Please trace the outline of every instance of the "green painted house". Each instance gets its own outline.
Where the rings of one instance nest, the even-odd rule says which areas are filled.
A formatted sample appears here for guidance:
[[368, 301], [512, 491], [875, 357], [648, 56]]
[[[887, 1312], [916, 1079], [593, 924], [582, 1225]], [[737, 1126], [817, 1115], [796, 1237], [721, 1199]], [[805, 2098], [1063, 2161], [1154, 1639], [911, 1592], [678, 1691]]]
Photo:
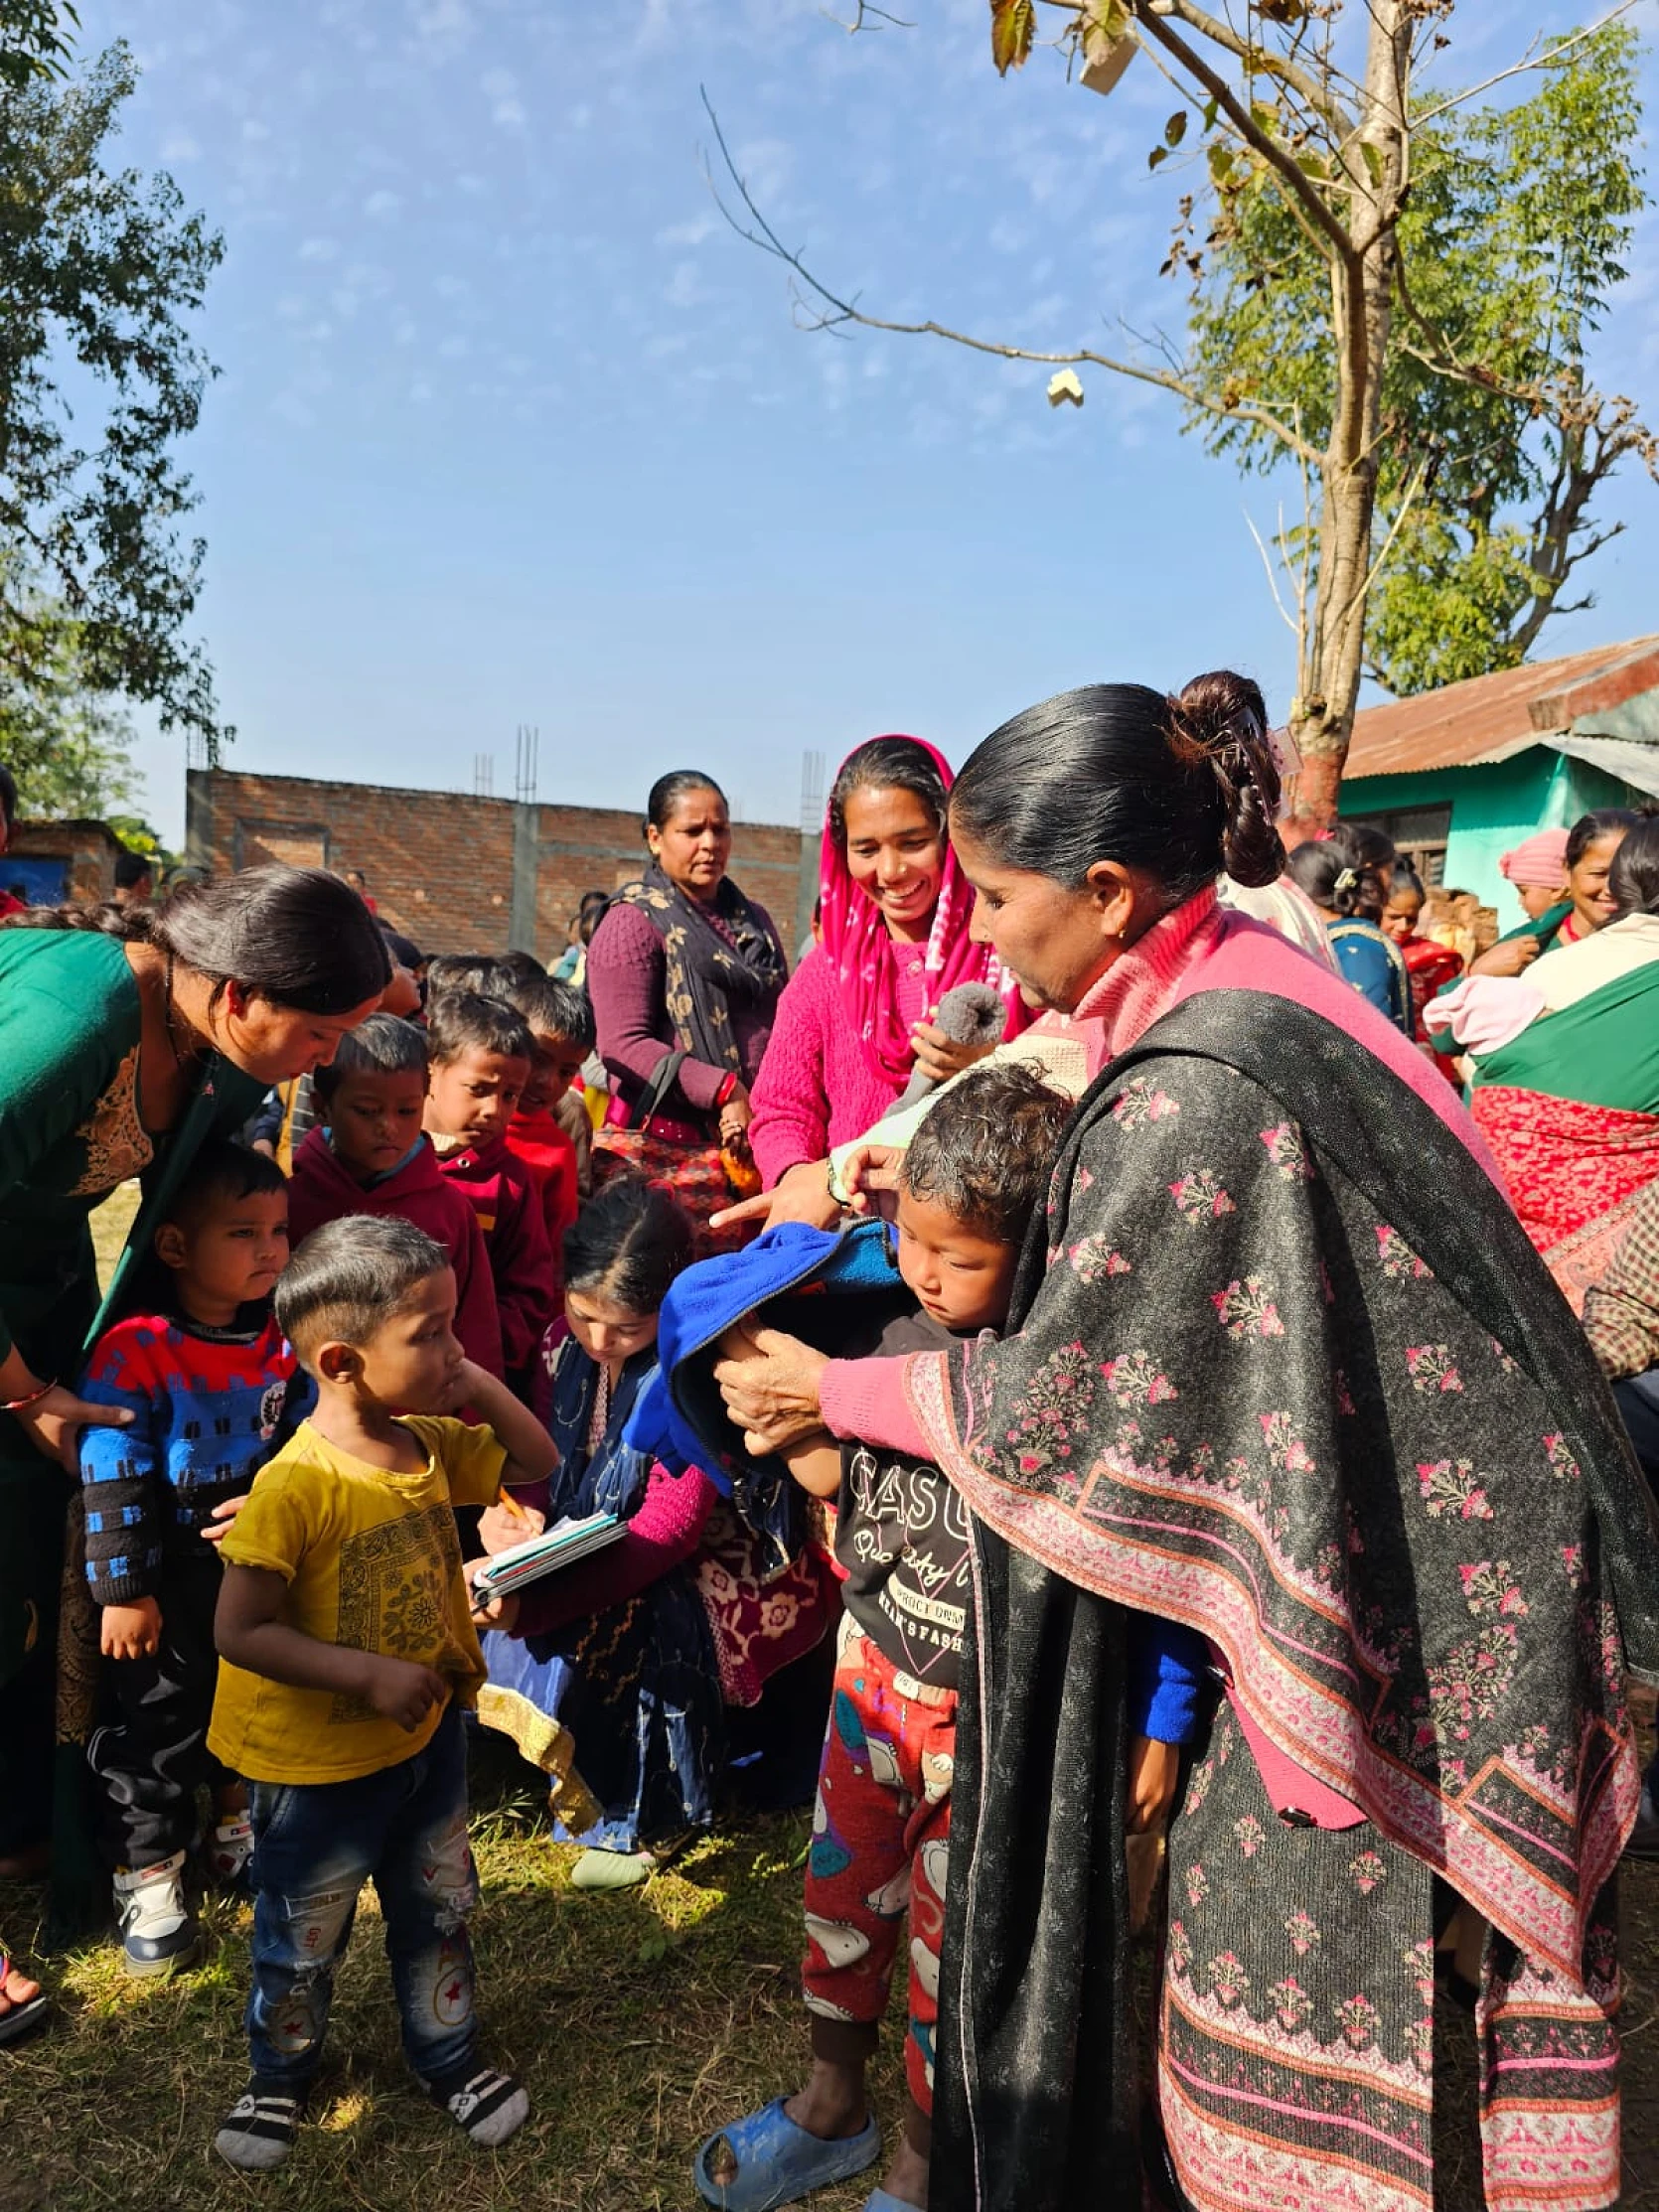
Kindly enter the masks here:
[[1358, 713], [1341, 792], [1340, 812], [1382, 826], [1428, 882], [1475, 892], [1507, 928], [1521, 919], [1518, 899], [1498, 873], [1498, 857], [1540, 828], [1566, 826], [1592, 808], [1646, 804], [1659, 795], [1659, 636], [1508, 669]]

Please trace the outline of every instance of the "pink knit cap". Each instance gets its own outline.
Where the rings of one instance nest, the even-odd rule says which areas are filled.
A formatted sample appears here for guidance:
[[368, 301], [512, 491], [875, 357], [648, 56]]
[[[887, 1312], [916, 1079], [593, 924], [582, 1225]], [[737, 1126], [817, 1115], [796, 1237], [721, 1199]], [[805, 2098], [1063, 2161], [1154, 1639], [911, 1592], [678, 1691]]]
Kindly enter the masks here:
[[1561, 889], [1565, 884], [1567, 875], [1566, 856], [1569, 834], [1565, 827], [1541, 831], [1501, 857], [1498, 864], [1500, 874], [1517, 888]]

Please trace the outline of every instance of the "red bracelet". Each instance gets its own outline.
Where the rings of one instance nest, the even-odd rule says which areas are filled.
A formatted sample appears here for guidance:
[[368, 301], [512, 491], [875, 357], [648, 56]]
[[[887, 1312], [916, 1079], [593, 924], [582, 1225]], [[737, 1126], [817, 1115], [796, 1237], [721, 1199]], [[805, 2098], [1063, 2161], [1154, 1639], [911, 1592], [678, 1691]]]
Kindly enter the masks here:
[[0, 1403], [0, 1412], [14, 1414], [27, 1410], [60, 1386], [54, 1379], [42, 1385], [31, 1394], [17, 1400]]
[[718, 1088], [713, 1103], [716, 1110], [723, 1109], [735, 1094], [740, 1079], [736, 1073], [728, 1073]]

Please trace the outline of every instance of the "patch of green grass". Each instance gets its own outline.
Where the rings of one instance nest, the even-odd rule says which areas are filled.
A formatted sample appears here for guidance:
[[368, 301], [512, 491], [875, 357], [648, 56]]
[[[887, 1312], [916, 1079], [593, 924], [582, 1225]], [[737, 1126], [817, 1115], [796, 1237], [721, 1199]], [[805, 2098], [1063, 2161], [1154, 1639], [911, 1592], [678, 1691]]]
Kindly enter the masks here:
[[[290, 2212], [687, 2212], [699, 2203], [689, 2177], [690, 2153], [708, 2132], [801, 2083], [808, 2049], [798, 1979], [805, 1817], [771, 1817], [712, 1833], [639, 1891], [592, 1898], [567, 1887], [574, 1850], [550, 1843], [535, 1782], [486, 1744], [476, 1760], [474, 1842], [484, 1896], [473, 1924], [488, 2057], [524, 2078], [534, 2106], [530, 2123], [498, 2153], [479, 2151], [415, 2089], [402, 2058], [373, 1894], [367, 1891], [337, 1988], [324, 2076], [293, 2158], [277, 2176], [254, 2180], [227, 2169], [212, 2150], [213, 2133], [246, 2078], [242, 2033], [250, 1909], [220, 1900], [207, 1907], [215, 1945], [203, 1967], [170, 1983], [134, 1984], [124, 1976], [113, 1940], [46, 1964], [57, 2014], [50, 2030], [0, 2057], [0, 2212], [222, 2212], [226, 2205], [263, 2204]], [[889, 2132], [900, 2125], [903, 1974], [873, 2088]], [[24, 1950], [40, 1907], [38, 1891], [0, 1888], [0, 1922]], [[857, 2212], [881, 2170], [814, 2199], [815, 2212]]]

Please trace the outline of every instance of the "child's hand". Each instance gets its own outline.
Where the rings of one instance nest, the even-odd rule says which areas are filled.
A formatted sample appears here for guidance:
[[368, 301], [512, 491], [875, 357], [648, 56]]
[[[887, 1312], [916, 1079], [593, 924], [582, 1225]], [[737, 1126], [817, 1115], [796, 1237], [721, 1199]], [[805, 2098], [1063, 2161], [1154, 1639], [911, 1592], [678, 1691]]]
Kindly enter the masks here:
[[1160, 1827], [1167, 1818], [1178, 1784], [1180, 1747], [1138, 1735], [1133, 1741], [1129, 1754], [1125, 1819], [1127, 1833], [1141, 1833]]
[[383, 1655], [369, 1655], [364, 1693], [376, 1711], [412, 1733], [434, 1707], [447, 1702], [450, 1688], [442, 1676], [424, 1665]]
[[479, 1535], [486, 1553], [493, 1555], [543, 1533], [546, 1523], [546, 1516], [536, 1508], [525, 1506], [504, 1492], [502, 1499], [484, 1511], [479, 1523]]
[[452, 1415], [477, 1399], [479, 1382], [483, 1380], [487, 1389], [491, 1380], [478, 1364], [469, 1359], [464, 1358], [441, 1403], [435, 1408], [438, 1412]]
[[242, 1494], [224, 1501], [214, 1508], [209, 1522], [200, 1533], [203, 1541], [217, 1548], [228, 1531], [235, 1517], [248, 1502], [248, 1494]]
[[162, 1617], [158, 1601], [151, 1595], [129, 1603], [104, 1605], [101, 1610], [100, 1651], [103, 1657], [115, 1660], [132, 1660], [153, 1655], [159, 1647]]

